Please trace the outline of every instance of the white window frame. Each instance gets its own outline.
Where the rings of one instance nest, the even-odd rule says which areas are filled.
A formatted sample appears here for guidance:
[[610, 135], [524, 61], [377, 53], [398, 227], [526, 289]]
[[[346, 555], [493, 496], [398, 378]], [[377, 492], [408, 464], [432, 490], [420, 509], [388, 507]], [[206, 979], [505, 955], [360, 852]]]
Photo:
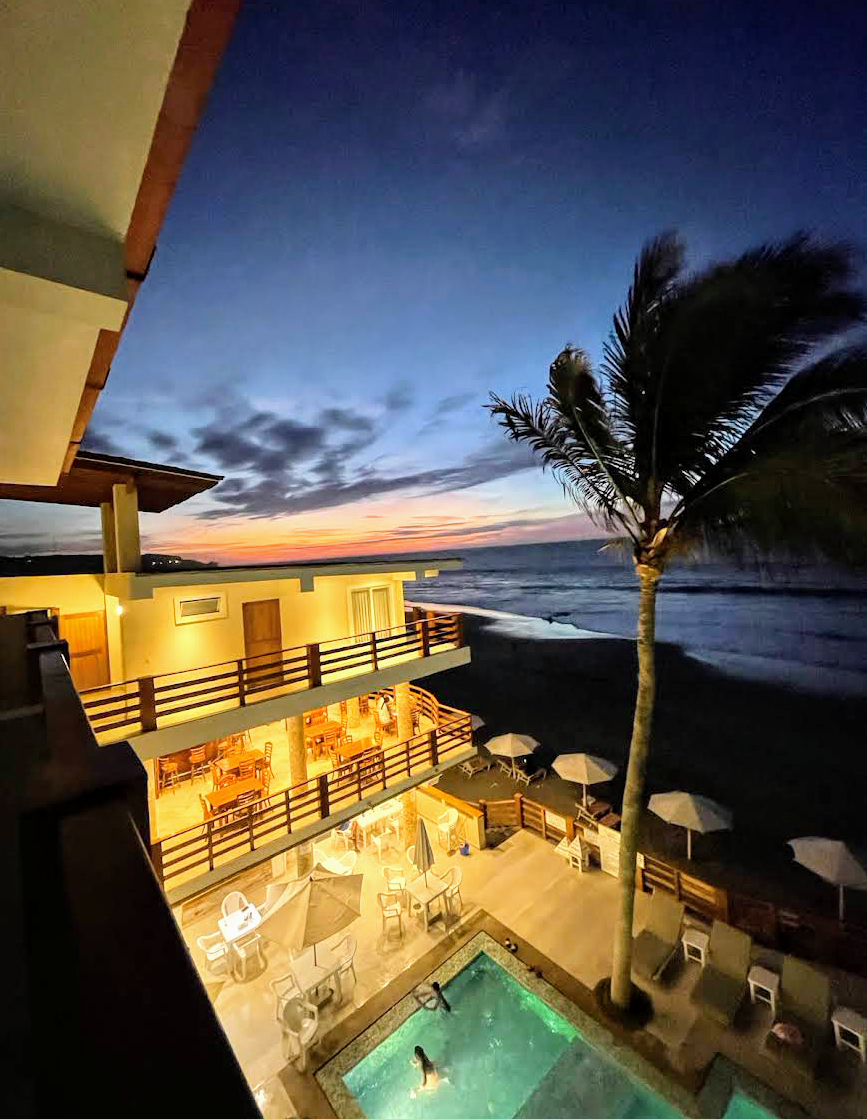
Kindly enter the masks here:
[[[174, 618], [176, 626], [191, 624], [202, 623], [226, 618], [228, 613], [227, 606], [227, 597], [225, 592], [221, 591], [207, 594], [194, 594], [175, 596], [173, 601], [174, 607]], [[218, 611], [202, 615], [193, 615], [186, 617], [181, 614], [182, 603], [204, 600], [216, 599], [219, 603]]]
[[380, 582], [353, 586], [347, 588], [347, 611], [349, 632], [355, 637], [364, 636], [355, 633], [355, 621], [352, 597], [355, 592], [366, 591], [369, 597], [370, 611], [372, 622], [375, 618], [373, 603], [373, 590], [387, 590], [389, 598], [390, 622], [389, 628], [394, 628], [396, 614], [393, 582]]

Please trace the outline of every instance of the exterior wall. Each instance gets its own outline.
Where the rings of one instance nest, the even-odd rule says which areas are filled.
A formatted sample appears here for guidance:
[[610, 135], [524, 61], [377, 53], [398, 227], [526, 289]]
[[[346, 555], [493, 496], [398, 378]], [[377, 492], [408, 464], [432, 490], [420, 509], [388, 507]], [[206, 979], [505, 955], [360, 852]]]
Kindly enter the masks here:
[[[123, 614], [120, 620], [125, 678], [185, 671], [240, 658], [244, 655], [243, 603], [277, 598], [280, 602], [282, 646], [286, 648], [345, 637], [351, 632], [349, 591], [357, 588], [386, 585], [392, 587], [392, 613], [394, 625], [403, 624], [404, 601], [402, 581], [394, 575], [357, 575], [316, 579], [313, 592], [301, 592], [298, 579], [201, 585], [193, 587], [155, 588], [151, 599], [122, 599]], [[174, 603], [177, 597], [205, 597], [220, 594], [226, 595], [226, 617], [180, 625], [175, 622]]]
[[0, 579], [0, 606], [4, 606], [11, 611], [26, 609], [57, 608], [64, 614], [82, 613], [106, 608], [102, 577], [97, 575], [54, 575], [50, 576], [20, 576]]

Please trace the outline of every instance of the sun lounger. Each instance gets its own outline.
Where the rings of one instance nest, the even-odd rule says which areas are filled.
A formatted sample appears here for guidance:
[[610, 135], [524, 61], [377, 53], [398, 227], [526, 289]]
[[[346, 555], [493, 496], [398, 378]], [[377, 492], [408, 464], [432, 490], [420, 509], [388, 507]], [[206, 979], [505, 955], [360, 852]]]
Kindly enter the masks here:
[[678, 950], [685, 905], [657, 889], [651, 897], [648, 918], [644, 929], [633, 939], [632, 970], [634, 975], [648, 981], [658, 977]]
[[530, 775], [521, 770], [517, 770], [516, 775], [517, 782], [528, 788], [531, 784], [541, 780], [548, 774], [546, 768], [540, 768]]
[[493, 764], [492, 759], [480, 756], [476, 756], [461, 763], [458, 767], [465, 776], [469, 778], [480, 772], [490, 770]]
[[498, 769], [511, 779], [514, 775], [512, 763], [499, 759], [497, 762]]
[[707, 952], [707, 959], [692, 994], [692, 1000], [706, 1016], [723, 1025], [730, 1025], [740, 1005], [747, 988], [747, 976], [750, 966], [752, 941], [749, 935], [722, 922], [714, 920]]
[[794, 1044], [782, 1040], [770, 1031], [765, 1039], [765, 1052], [787, 1071], [809, 1079], [814, 1076], [819, 1058], [828, 1037], [831, 1005], [830, 978], [817, 968], [794, 957], [786, 956], [783, 963], [776, 1023], [795, 1025], [803, 1040], [801, 1044]]

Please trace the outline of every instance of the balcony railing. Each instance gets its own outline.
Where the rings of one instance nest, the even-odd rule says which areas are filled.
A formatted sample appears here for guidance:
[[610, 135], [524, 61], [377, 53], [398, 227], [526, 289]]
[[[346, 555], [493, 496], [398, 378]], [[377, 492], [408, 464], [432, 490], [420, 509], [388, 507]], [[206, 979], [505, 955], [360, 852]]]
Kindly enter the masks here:
[[428, 771], [440, 762], [472, 748], [471, 715], [440, 704], [431, 694], [415, 688], [422, 701], [422, 714], [437, 725], [430, 730], [329, 771], [241, 809], [234, 809], [152, 844], [152, 858], [156, 872], [167, 891], [205, 875], [276, 840], [297, 832], [412, 776]]
[[460, 614], [431, 614], [389, 629], [291, 648], [251, 658], [242, 658], [191, 670], [140, 678], [81, 692], [81, 700], [95, 733], [104, 737], [113, 734], [128, 736], [156, 730], [179, 721], [311, 689], [332, 681], [376, 671], [406, 660], [425, 658], [464, 644]]

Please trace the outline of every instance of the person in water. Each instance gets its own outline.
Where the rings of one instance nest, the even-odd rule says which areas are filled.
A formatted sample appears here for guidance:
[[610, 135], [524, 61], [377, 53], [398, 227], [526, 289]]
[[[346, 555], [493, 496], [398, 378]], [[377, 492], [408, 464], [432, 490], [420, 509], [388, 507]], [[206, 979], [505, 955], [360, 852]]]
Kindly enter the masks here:
[[415, 1065], [420, 1069], [422, 1078], [419, 1086], [419, 1090], [433, 1091], [437, 1086], [440, 1079], [439, 1075], [433, 1063], [428, 1057], [421, 1046], [416, 1046], [414, 1050], [414, 1055], [410, 1062]]
[[429, 987], [421, 985], [413, 992], [413, 996], [420, 1007], [432, 1011], [441, 1009], [447, 1013], [451, 1013], [451, 1008], [442, 991], [438, 982], [434, 981]]

